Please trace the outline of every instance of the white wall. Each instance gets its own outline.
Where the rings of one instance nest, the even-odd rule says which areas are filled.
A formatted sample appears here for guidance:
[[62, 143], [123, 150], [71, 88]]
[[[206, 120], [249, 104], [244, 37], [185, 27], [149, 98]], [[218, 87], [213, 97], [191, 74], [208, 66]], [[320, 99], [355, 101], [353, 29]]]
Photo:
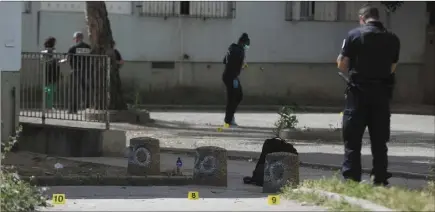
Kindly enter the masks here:
[[16, 71], [20, 69], [21, 63], [21, 25], [22, 21], [21, 10], [21, 6], [18, 4], [10, 2], [0, 2], [0, 30], [1, 28], [0, 37], [0, 70], [12, 71]]
[[[162, 17], [144, 17], [128, 14], [114, 14], [110, 15], [112, 30], [118, 47], [126, 60], [137, 61], [170, 61], [179, 60], [184, 53], [189, 55], [191, 61], [206, 62], [220, 62], [229, 44], [237, 39], [242, 32], [248, 32], [251, 38], [251, 47], [248, 54], [248, 62], [284, 62], [307, 63], [329, 63], [335, 60], [343, 39], [347, 31], [357, 26], [358, 22], [341, 22], [285, 21], [285, 2], [269, 2], [236, 2], [236, 19], [205, 20], [190, 18], [170, 18], [166, 20]], [[44, 11], [40, 12], [38, 20], [37, 8], [33, 7], [32, 14], [25, 14], [24, 21], [23, 51], [37, 51], [36, 35], [39, 27], [39, 47], [41, 47], [45, 37], [54, 35], [58, 40], [58, 50], [65, 51], [71, 45], [73, 32], [79, 30], [86, 32], [84, 13], [74, 12], [52, 12]], [[401, 63], [421, 63], [423, 58], [425, 38], [425, 14], [426, 2], [406, 2], [392, 17], [391, 23], [393, 31], [400, 37], [402, 45], [401, 58]]]

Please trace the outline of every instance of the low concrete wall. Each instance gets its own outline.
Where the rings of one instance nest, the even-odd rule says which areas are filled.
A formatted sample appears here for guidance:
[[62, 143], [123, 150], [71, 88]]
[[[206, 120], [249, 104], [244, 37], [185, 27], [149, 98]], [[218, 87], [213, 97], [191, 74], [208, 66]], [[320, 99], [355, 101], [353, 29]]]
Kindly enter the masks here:
[[98, 129], [67, 127], [48, 125], [25, 123], [21, 123], [23, 129], [19, 141], [19, 148], [24, 150], [58, 156], [67, 157], [93, 157], [102, 156], [102, 145], [103, 137], [102, 135], [104, 130]]
[[111, 156], [124, 156], [127, 145], [127, 139], [126, 132], [121, 130], [109, 130], [94, 128], [85, 128], [66, 126], [61, 126], [45, 124], [29, 123], [25, 123], [21, 122], [23, 129], [19, 139], [19, 148], [23, 150], [52, 155], [66, 157], [88, 157]]

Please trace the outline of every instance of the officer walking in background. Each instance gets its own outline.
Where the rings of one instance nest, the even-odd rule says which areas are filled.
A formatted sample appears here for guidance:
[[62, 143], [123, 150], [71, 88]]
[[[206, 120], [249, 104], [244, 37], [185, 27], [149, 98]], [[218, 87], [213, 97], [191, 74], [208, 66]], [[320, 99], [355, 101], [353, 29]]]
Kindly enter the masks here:
[[338, 68], [343, 72], [349, 72], [350, 82], [345, 94], [345, 109], [343, 115], [343, 135], [345, 150], [344, 161], [342, 167], [342, 174], [345, 179], [360, 181], [362, 172], [361, 159], [362, 138], [367, 125], [369, 131], [371, 143], [371, 148], [373, 159], [373, 167], [371, 175], [374, 185], [388, 185], [388, 180], [392, 175], [387, 172], [388, 165], [387, 146], [390, 135], [390, 114], [391, 78], [395, 71], [399, 57], [400, 47], [400, 41], [396, 35], [387, 31], [383, 25], [379, 20], [379, 12], [377, 8], [369, 5], [366, 5], [359, 10], [359, 18], [361, 26], [350, 31], [343, 42], [341, 52], [337, 59]]
[[91, 53], [91, 46], [84, 42], [84, 37], [82, 32], [74, 32], [73, 39], [75, 43], [68, 51], [68, 61], [73, 72], [71, 75], [70, 87], [71, 89], [70, 95], [69, 110], [70, 113], [77, 113], [78, 109], [81, 105], [83, 100], [85, 101], [85, 107], [89, 107], [90, 101], [90, 85], [91, 67], [91, 63], [89, 54]]
[[247, 33], [243, 33], [239, 39], [237, 44], [235, 43], [231, 44], [225, 57], [224, 58], [223, 62], [225, 65], [225, 69], [223, 73], [222, 79], [226, 87], [227, 98], [227, 102], [224, 123], [225, 121], [224, 127], [232, 127], [237, 126], [234, 116], [238, 106], [242, 100], [243, 96], [242, 87], [240, 83], [239, 76], [241, 71], [244, 66], [245, 55], [245, 51], [249, 48], [250, 42], [249, 37]]

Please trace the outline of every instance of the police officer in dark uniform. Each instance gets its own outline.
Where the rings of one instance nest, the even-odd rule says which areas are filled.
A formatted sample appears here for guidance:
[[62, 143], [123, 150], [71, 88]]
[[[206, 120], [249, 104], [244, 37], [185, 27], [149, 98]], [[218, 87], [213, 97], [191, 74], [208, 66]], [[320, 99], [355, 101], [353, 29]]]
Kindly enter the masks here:
[[227, 53], [222, 62], [225, 64], [225, 69], [223, 73], [222, 79], [226, 87], [227, 97], [227, 102], [225, 116], [224, 120], [225, 124], [224, 127], [232, 127], [237, 126], [234, 116], [238, 106], [242, 100], [243, 96], [242, 87], [240, 83], [239, 76], [241, 71], [245, 65], [244, 61], [245, 59], [245, 52], [249, 47], [250, 43], [250, 39], [247, 33], [243, 33], [239, 39], [237, 43], [232, 43], [228, 49]]
[[91, 46], [83, 41], [84, 37], [82, 32], [75, 32], [73, 38], [75, 45], [69, 48], [68, 53], [68, 61], [70, 66], [73, 71], [71, 75], [71, 86], [69, 112], [72, 113], [76, 113], [83, 100], [85, 101], [85, 106], [89, 108], [90, 100], [90, 87], [91, 65], [91, 60], [89, 55], [91, 52]]
[[343, 137], [345, 148], [345, 155], [342, 167], [342, 174], [345, 179], [353, 180], [359, 182], [362, 174], [361, 159], [362, 138], [366, 127], [368, 127], [371, 143], [371, 148], [373, 159], [373, 167], [371, 175], [374, 185], [388, 185], [388, 179], [392, 176], [387, 170], [388, 165], [387, 146], [390, 135], [390, 112], [391, 84], [393, 75], [399, 58], [400, 42], [397, 36], [387, 30], [379, 20], [379, 12], [377, 8], [369, 5], [366, 5], [359, 10], [359, 18], [361, 26], [349, 32], [343, 43], [341, 52], [337, 59], [338, 68], [344, 72], [349, 72], [350, 82], [346, 90], [345, 99], [345, 109], [343, 115]]

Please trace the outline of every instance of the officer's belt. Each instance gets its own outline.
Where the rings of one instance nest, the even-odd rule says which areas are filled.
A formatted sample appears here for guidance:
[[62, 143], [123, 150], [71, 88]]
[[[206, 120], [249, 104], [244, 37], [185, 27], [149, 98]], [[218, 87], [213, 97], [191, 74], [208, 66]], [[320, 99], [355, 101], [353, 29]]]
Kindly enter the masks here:
[[360, 86], [375, 85], [381, 85], [390, 86], [391, 84], [388, 80], [384, 79], [385, 80], [359, 80], [355, 81], [351, 80], [351, 82], [355, 84]]

